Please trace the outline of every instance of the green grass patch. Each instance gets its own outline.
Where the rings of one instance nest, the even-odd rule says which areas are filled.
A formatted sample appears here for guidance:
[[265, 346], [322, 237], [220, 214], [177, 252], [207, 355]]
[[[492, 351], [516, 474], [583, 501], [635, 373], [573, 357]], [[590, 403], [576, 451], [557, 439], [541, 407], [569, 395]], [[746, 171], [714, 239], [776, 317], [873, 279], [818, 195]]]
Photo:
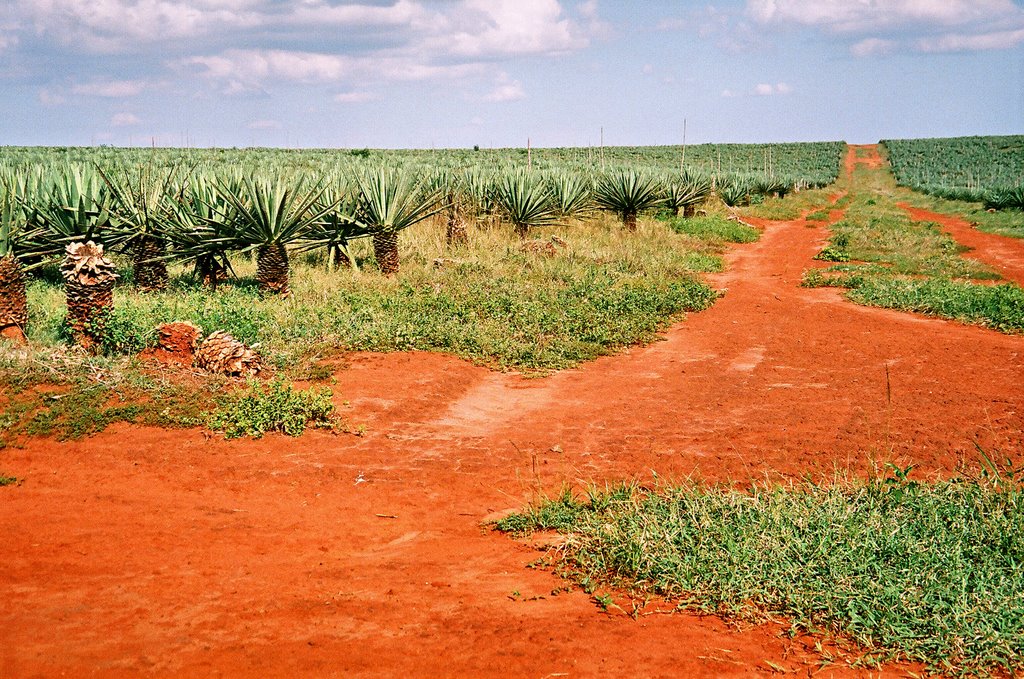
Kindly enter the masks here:
[[833, 235], [828, 246], [815, 258], [827, 261], [857, 263], [804, 272], [803, 285], [811, 287], [841, 287], [849, 289], [848, 298], [861, 304], [922, 313], [982, 325], [1006, 332], [1020, 332], [1024, 327], [1024, 290], [1014, 284], [986, 285], [974, 282], [1000, 280], [999, 274], [982, 263], [962, 256], [964, 248], [932, 223], [914, 221], [896, 204], [907, 190], [897, 188], [892, 177], [886, 170], [858, 166], [854, 171], [854, 179], [844, 219], [830, 226]]
[[711, 215], [690, 218], [676, 217], [669, 220], [669, 224], [674, 231], [694, 237], [709, 242], [736, 243], [748, 243], [755, 242], [760, 237], [760, 233], [757, 229], [719, 215]]
[[212, 404], [214, 394], [219, 392], [225, 380], [217, 377], [176, 382], [163, 375], [146, 373], [135, 359], [123, 357], [89, 356], [62, 348], [27, 350], [0, 343], [0, 389], [6, 398], [0, 414], [0, 448], [15, 444], [19, 436], [51, 436], [61, 441], [80, 438], [103, 430], [112, 423], [123, 422], [169, 427], [197, 426], [204, 422], [203, 412]]
[[[741, 225], [711, 217], [698, 219], [701, 232], [683, 236], [658, 221], [642, 219], [639, 234], [626, 233], [614, 218], [602, 218], [540, 230], [531, 236], [544, 239], [557, 234], [566, 244], [550, 256], [524, 253], [507, 226], [472, 229], [470, 246], [454, 249], [445, 245], [443, 220], [432, 221], [402, 234], [402, 270], [395, 278], [382, 278], [372, 265], [369, 242], [357, 242], [354, 249], [362, 270], [328, 270], [318, 254], [292, 257], [292, 297], [288, 300], [260, 297], [252, 280], [256, 265], [242, 256], [234, 263], [240, 277], [213, 293], [192, 282], [180, 267], [168, 292], [140, 294], [129, 286], [118, 287], [103, 350], [113, 357], [154, 345], [157, 324], [178, 320], [194, 321], [207, 333], [220, 329], [249, 344], [258, 343], [261, 353], [278, 368], [292, 369], [307, 357], [327, 349], [374, 350], [426, 350], [450, 353], [503, 369], [546, 371], [564, 368], [650, 340], [686, 312], [705, 309], [716, 300], [716, 293], [698, 278], [700, 273], [720, 270], [723, 239], [752, 239]], [[43, 346], [61, 346], [64, 309], [62, 289], [44, 278], [29, 284], [29, 339]]]
[[829, 210], [816, 210], [807, 214], [805, 219], [808, 221], [828, 221], [829, 217]]
[[976, 285], [967, 282], [944, 279], [905, 279], [893, 277], [867, 277], [853, 284], [848, 294], [849, 299], [865, 305], [910, 311], [982, 325], [1006, 332], [1024, 332], [1024, 289], [1012, 284], [1003, 284], [991, 286]]
[[627, 487], [591, 493], [586, 501], [568, 493], [499, 522], [498, 529], [517, 533], [554, 529], [567, 537], [546, 562], [593, 593], [598, 586], [625, 589], [633, 595], [668, 597], [684, 608], [756, 621], [783, 616], [791, 619], [794, 630], [826, 631], [853, 642], [862, 662], [909, 659], [943, 672], [968, 673], [1024, 669], [1024, 580], [1018, 571], [1024, 558], [1024, 496], [1018, 480], [992, 475], [932, 483], [910, 481], [905, 470], [894, 469], [888, 478], [865, 481], [841, 479], [831, 483], [756, 484], [747, 489], [696, 484], [650, 493]]
[[16, 477], [10, 476], [0, 473], [0, 487], [17, 484], [19, 480]]
[[309, 425], [321, 428], [334, 428], [334, 409], [329, 388], [300, 390], [278, 378], [268, 383], [250, 381], [246, 389], [231, 392], [219, 400], [218, 406], [209, 419], [210, 428], [224, 433], [226, 439], [245, 437], [260, 438], [268, 432], [279, 432], [289, 436], [300, 436]]

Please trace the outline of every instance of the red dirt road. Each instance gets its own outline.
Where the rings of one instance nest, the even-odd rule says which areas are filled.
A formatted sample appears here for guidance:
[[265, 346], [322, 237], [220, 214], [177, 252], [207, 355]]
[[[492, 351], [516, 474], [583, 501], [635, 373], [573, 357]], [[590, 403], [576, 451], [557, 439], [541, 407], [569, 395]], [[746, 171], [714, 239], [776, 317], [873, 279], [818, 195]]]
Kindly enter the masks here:
[[2, 470], [26, 481], [0, 490], [6, 550], [0, 577], [0, 677], [66, 676], [665, 676], [749, 676], [772, 673], [771, 663], [803, 672], [817, 667], [802, 641], [786, 641], [775, 624], [737, 632], [714, 617], [606, 615], [581, 592], [551, 594], [563, 583], [550, 573], [525, 568], [539, 552], [480, 527], [485, 518], [566, 483], [685, 477], [743, 480], [768, 474], [830, 475], [835, 468], [868, 471], [875, 460], [921, 464], [921, 474], [951, 472], [961, 457], [974, 460], [975, 441], [989, 450], [1018, 451], [1024, 442], [1024, 338], [940, 320], [854, 306], [833, 290], [800, 289], [800, 276], [828, 235], [824, 228], [799, 222], [766, 223], [761, 241], [732, 250], [726, 272], [713, 280], [726, 294], [713, 308], [671, 328], [663, 341], [539, 380], [493, 373], [450, 357], [423, 353], [353, 356], [350, 368], [338, 372], [335, 391], [351, 421], [368, 426], [365, 438], [311, 432], [299, 438], [226, 443], [201, 433], [118, 427], [82, 442], [29, 441], [24, 449], [2, 451]]

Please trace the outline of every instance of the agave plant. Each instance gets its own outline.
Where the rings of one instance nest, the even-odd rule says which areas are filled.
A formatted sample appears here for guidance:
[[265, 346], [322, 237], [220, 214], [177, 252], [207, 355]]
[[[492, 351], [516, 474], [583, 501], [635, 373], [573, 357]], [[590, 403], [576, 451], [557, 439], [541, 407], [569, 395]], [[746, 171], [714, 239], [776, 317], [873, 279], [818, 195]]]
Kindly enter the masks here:
[[711, 178], [703, 174], [687, 169], [681, 174], [668, 180], [666, 184], [665, 205], [675, 216], [682, 210], [684, 217], [691, 217], [695, 213], [697, 205], [703, 202], [710, 196], [712, 189], [712, 182]]
[[606, 174], [598, 180], [594, 194], [596, 204], [601, 208], [618, 214], [626, 228], [631, 231], [635, 231], [637, 227], [637, 217], [640, 212], [660, 205], [662, 192], [659, 182], [652, 177], [632, 169], [620, 169]]
[[109, 248], [119, 244], [125, 238], [117, 230], [109, 228], [116, 222], [110, 211], [110, 193], [98, 170], [88, 166], [65, 165], [33, 199], [35, 203], [24, 207], [31, 212], [36, 225], [40, 227], [39, 236], [29, 245], [30, 255], [52, 255], [62, 253], [68, 243], [92, 241], [104, 244]]
[[983, 198], [985, 208], [999, 210], [1011, 209], [1024, 210], [1024, 186], [1018, 186], [989, 191]]
[[346, 184], [335, 178], [328, 181], [317, 205], [327, 210], [319, 220], [311, 224], [301, 244], [301, 249], [327, 248], [327, 264], [332, 269], [337, 266], [346, 267], [355, 267], [356, 263], [349, 246], [352, 240], [370, 235], [368, 230], [359, 220], [359, 211], [360, 205], [358, 188]]
[[265, 178], [245, 175], [238, 184], [218, 183], [216, 188], [221, 197], [233, 210], [235, 222], [232, 236], [242, 246], [241, 251], [256, 250], [257, 262], [257, 283], [261, 292], [286, 297], [290, 296], [288, 245], [306, 237], [308, 230], [333, 208], [321, 200], [325, 187], [324, 182], [309, 183], [301, 177], [286, 177]]
[[220, 197], [213, 179], [203, 174], [191, 176], [186, 183], [180, 185], [168, 192], [167, 196], [176, 196], [177, 200], [169, 200], [169, 220], [162, 235], [171, 248], [170, 256], [179, 261], [193, 263], [195, 276], [214, 290], [231, 269], [228, 252], [238, 247], [235, 235], [235, 211], [229, 203]]
[[595, 208], [591, 179], [585, 175], [574, 172], [558, 172], [549, 177], [548, 184], [556, 214], [562, 217], [580, 219], [589, 215]]
[[727, 181], [720, 183], [718, 187], [718, 195], [727, 206], [734, 207], [750, 204], [750, 199], [751, 187], [747, 181], [739, 177], [732, 177]]
[[752, 185], [752, 191], [765, 196], [773, 195], [783, 199], [791, 190], [793, 186], [792, 182], [773, 176], [758, 178]]
[[135, 284], [143, 291], [165, 290], [168, 282], [167, 263], [167, 244], [163, 235], [173, 218], [175, 204], [180, 202], [180, 196], [174, 193], [176, 167], [158, 175], [151, 166], [108, 173], [99, 171], [109, 190], [111, 198], [110, 210], [123, 243], [122, 247], [131, 257]]
[[21, 263], [16, 255], [16, 249], [26, 233], [25, 222], [10, 185], [3, 183], [0, 187], [0, 334], [20, 339], [24, 338], [24, 331], [28, 320], [25, 276]]
[[491, 174], [478, 168], [470, 168], [462, 173], [459, 182], [465, 201], [466, 212], [471, 213], [478, 222], [485, 221], [495, 212], [496, 207], [494, 193], [494, 184]]
[[535, 176], [522, 170], [502, 176], [495, 187], [495, 198], [505, 217], [512, 223], [515, 233], [521, 238], [526, 238], [529, 229], [552, 223], [557, 218], [555, 206], [548, 188]]
[[399, 232], [435, 214], [440, 210], [441, 197], [436, 189], [425, 188], [420, 182], [415, 181], [408, 171], [382, 167], [368, 172], [359, 179], [360, 199], [360, 223], [372, 234], [374, 254], [379, 268], [387, 276], [399, 271], [400, 261], [398, 243]]

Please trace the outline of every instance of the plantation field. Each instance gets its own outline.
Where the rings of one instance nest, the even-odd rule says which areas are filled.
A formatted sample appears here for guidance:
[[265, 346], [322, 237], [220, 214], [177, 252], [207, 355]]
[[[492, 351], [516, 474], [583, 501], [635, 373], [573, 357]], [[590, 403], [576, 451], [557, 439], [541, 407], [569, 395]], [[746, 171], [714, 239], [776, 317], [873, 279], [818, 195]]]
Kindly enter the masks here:
[[[986, 233], [897, 184], [877, 146], [817, 145], [688, 146], [683, 173], [680, 148], [385, 152], [4, 149], [3, 176], [88, 176], [81, 210], [65, 210], [52, 190], [9, 182], [7, 215], [20, 214], [24, 227], [8, 243], [27, 271], [27, 345], [0, 339], [0, 505], [9, 557], [0, 581], [0, 675], [451, 676], [744, 676], [788, 673], [860, 676], [1015, 672], [1024, 653], [1019, 584], [1020, 451], [1024, 445], [1024, 241]], [[227, 332], [263, 357], [259, 380], [219, 376], [158, 345], [157, 325], [173, 320]], [[108, 284], [112, 302], [77, 328], [65, 319], [76, 275], [61, 250], [88, 230], [106, 249], [78, 262]], [[136, 258], [139, 234], [168, 236], [161, 257]], [[147, 262], [165, 263], [166, 282], [149, 288]], [[398, 246], [394, 264], [378, 242], [383, 232]], [[381, 203], [405, 192], [399, 219]], [[286, 253], [270, 266], [264, 252], [275, 243]], [[236, 175], [239, 159], [261, 170]], [[42, 217], [73, 212], [78, 221]]]
[[971, 137], [940, 139], [887, 140], [883, 142], [897, 181], [900, 185], [947, 200], [983, 204], [985, 208], [1020, 211], [1024, 209], [1024, 136]]

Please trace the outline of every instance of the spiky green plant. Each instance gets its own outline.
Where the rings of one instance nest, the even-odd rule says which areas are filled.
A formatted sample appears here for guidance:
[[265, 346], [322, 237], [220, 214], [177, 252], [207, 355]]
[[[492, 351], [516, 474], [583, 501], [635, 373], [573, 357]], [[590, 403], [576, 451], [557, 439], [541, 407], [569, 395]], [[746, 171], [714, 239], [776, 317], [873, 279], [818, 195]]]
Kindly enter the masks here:
[[142, 292], [166, 289], [168, 281], [166, 258], [167, 246], [164, 234], [173, 218], [174, 204], [181, 201], [175, 189], [177, 168], [173, 167], [165, 171], [158, 171], [151, 165], [109, 172], [99, 171], [111, 195], [110, 211], [122, 241], [122, 249], [128, 254], [132, 262], [134, 282]]
[[515, 233], [521, 238], [526, 238], [529, 229], [549, 224], [557, 219], [556, 210], [551, 194], [545, 184], [535, 175], [522, 170], [500, 176], [495, 188], [495, 198], [504, 216], [513, 226]]
[[437, 213], [442, 207], [441, 197], [436, 188], [428, 188], [414, 178], [408, 170], [380, 167], [365, 173], [359, 178], [360, 200], [360, 223], [372, 234], [374, 254], [379, 268], [387, 276], [399, 271], [400, 261], [397, 235], [403, 230]]
[[32, 254], [47, 255], [62, 254], [69, 243], [92, 241], [103, 244], [109, 249], [121, 243], [125, 238], [118, 230], [110, 228], [116, 220], [110, 211], [111, 196], [109, 190], [100, 173], [94, 166], [83, 166], [68, 164], [59, 169], [32, 199], [33, 203], [25, 206], [40, 229], [39, 235], [28, 247]]
[[214, 290], [231, 269], [228, 253], [238, 247], [235, 230], [237, 225], [234, 208], [216, 189], [215, 179], [204, 174], [193, 174], [187, 181], [168, 193], [179, 198], [169, 203], [169, 221], [162, 235], [171, 247], [171, 258], [194, 265], [194, 275]]
[[325, 186], [323, 181], [309, 182], [303, 176], [270, 178], [246, 175], [237, 184], [218, 183], [215, 187], [223, 199], [234, 211], [235, 225], [233, 236], [243, 251], [255, 250], [257, 259], [257, 283], [261, 292], [286, 297], [291, 295], [288, 280], [289, 274], [288, 245], [304, 238], [311, 227], [325, 216], [334, 207], [321, 201]]
[[553, 174], [548, 178], [547, 183], [552, 199], [556, 214], [562, 217], [581, 219], [592, 213], [595, 209], [592, 182], [589, 176], [576, 172], [558, 172]]
[[719, 184], [717, 190], [719, 196], [724, 203], [730, 207], [735, 207], [750, 204], [751, 187], [748, 181], [739, 177], [733, 177]]
[[610, 172], [599, 178], [594, 194], [596, 204], [601, 208], [618, 214], [627, 230], [635, 231], [637, 227], [637, 217], [640, 212], [658, 206], [662, 200], [662, 190], [659, 182], [653, 177], [633, 169], [619, 169]]
[[676, 216], [681, 210], [686, 218], [694, 215], [697, 206], [705, 201], [710, 195], [712, 191], [712, 181], [709, 176], [687, 169], [682, 173], [666, 180], [665, 206]]
[[356, 263], [350, 248], [350, 242], [356, 239], [369, 236], [369, 230], [359, 221], [360, 199], [358, 188], [347, 183], [337, 177], [332, 177], [328, 181], [319, 201], [319, 206], [327, 209], [322, 218], [311, 224], [300, 246], [304, 250], [327, 248], [327, 264], [330, 269], [337, 267], [355, 267]]

